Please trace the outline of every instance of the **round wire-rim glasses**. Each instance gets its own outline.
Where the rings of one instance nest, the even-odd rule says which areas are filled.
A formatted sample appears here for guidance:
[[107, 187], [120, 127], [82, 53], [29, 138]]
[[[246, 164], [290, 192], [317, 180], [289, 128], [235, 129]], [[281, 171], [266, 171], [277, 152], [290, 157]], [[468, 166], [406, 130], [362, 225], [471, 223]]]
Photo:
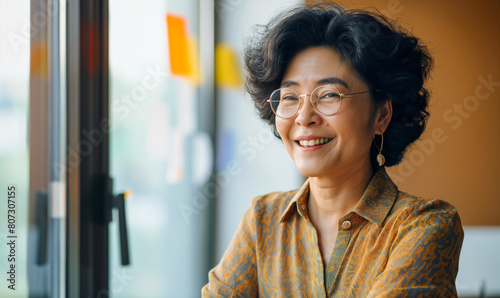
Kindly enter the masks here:
[[300, 109], [304, 101], [303, 97], [309, 96], [312, 105], [316, 111], [325, 116], [332, 116], [340, 110], [343, 98], [371, 92], [369, 91], [365, 91], [347, 94], [343, 93], [335, 85], [329, 84], [321, 85], [317, 87], [309, 94], [304, 94], [300, 95], [297, 91], [291, 88], [280, 88], [276, 90], [271, 94], [270, 99], [266, 100], [270, 103], [271, 108], [276, 115], [281, 118], [286, 119], [292, 118]]

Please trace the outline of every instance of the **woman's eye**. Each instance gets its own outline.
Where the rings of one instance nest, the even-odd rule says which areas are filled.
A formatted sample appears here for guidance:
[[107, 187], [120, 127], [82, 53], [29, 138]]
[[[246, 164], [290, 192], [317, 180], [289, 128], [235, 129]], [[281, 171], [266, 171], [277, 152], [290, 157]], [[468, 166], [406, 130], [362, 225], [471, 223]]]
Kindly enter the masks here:
[[320, 100], [335, 100], [339, 98], [340, 98], [340, 96], [339, 94], [334, 92], [329, 92], [331, 93], [326, 93], [320, 96], [319, 99]]
[[282, 100], [291, 101], [296, 101], [299, 99], [295, 96], [291, 95], [286, 95], [282, 97]]
[[321, 98], [328, 97], [339, 97], [339, 94], [335, 93], [331, 92], [333, 93], [328, 93], [324, 94]]

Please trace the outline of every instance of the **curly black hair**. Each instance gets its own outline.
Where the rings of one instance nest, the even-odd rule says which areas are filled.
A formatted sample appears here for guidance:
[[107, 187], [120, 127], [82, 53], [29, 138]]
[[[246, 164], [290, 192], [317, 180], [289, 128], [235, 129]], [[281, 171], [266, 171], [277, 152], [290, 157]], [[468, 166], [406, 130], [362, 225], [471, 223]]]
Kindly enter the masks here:
[[[427, 110], [428, 106], [429, 93], [423, 84], [429, 76], [433, 61], [426, 46], [417, 38], [378, 12], [359, 10], [348, 10], [334, 4], [318, 4], [310, 7], [301, 7], [288, 10], [276, 16], [266, 25], [257, 26], [253, 38], [250, 38], [245, 50], [245, 64], [247, 72], [246, 89], [252, 97], [261, 118], [271, 125], [275, 135], [280, 138], [275, 125], [275, 116], [267, 101], [271, 93], [279, 87], [287, 67], [294, 56], [306, 48], [321, 46], [334, 50], [358, 73], [370, 89], [372, 101], [379, 106], [389, 99], [392, 103], [393, 111], [392, 119], [384, 135], [383, 153], [386, 159], [385, 166], [394, 166], [401, 161], [408, 146], [419, 138], [424, 130], [429, 114]], [[378, 151], [374, 143], [371, 149], [371, 158], [373, 165]], [[375, 143], [380, 144], [379, 135]]]

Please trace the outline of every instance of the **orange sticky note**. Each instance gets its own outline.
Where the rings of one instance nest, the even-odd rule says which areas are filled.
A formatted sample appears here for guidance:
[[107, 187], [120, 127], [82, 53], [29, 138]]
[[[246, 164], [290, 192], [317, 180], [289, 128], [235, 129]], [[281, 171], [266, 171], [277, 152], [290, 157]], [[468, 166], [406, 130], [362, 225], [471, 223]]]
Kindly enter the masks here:
[[166, 17], [167, 27], [168, 40], [169, 46], [171, 71], [173, 75], [178, 75], [189, 76], [191, 73], [191, 68], [189, 56], [189, 52], [188, 41], [189, 41], [187, 29], [187, 22], [183, 17], [167, 13]]
[[48, 73], [48, 69], [47, 65], [48, 61], [48, 57], [47, 44], [44, 42], [33, 42], [31, 46], [31, 59], [30, 63], [31, 73], [34, 76], [40, 77], [47, 80]]

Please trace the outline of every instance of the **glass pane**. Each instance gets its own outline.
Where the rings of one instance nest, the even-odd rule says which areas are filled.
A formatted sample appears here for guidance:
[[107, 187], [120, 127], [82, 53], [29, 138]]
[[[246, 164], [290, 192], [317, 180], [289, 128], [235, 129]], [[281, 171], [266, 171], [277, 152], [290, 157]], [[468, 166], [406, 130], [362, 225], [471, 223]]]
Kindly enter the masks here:
[[[161, 0], [141, 2], [110, 0], [110, 47], [109, 51], [110, 71], [111, 128], [110, 137], [110, 170], [116, 194], [130, 188], [133, 194], [131, 199], [126, 201], [126, 209], [131, 265], [122, 267], [120, 263], [120, 250], [116, 212], [110, 230], [110, 292], [113, 297], [198, 297], [209, 264], [205, 259], [207, 245], [202, 234], [204, 217], [202, 212], [188, 224], [179, 208], [184, 201], [192, 198], [198, 171], [191, 155], [207, 142], [206, 134], [200, 133], [197, 114], [199, 85], [192, 69], [196, 69], [196, 61], [187, 50], [191, 48], [196, 56], [198, 28], [198, 1], [169, 1]], [[176, 44], [169, 44], [169, 40], [175, 40]], [[177, 55], [178, 59], [169, 59], [173, 55]]]
[[0, 164], [0, 186], [1, 192], [0, 211], [0, 267], [2, 279], [0, 286], [0, 297], [28, 297], [27, 272], [28, 255], [27, 251], [28, 233], [28, 209], [29, 205], [28, 168], [28, 136], [27, 131], [28, 125], [30, 41], [30, 1], [10, 1], [0, 0]]

